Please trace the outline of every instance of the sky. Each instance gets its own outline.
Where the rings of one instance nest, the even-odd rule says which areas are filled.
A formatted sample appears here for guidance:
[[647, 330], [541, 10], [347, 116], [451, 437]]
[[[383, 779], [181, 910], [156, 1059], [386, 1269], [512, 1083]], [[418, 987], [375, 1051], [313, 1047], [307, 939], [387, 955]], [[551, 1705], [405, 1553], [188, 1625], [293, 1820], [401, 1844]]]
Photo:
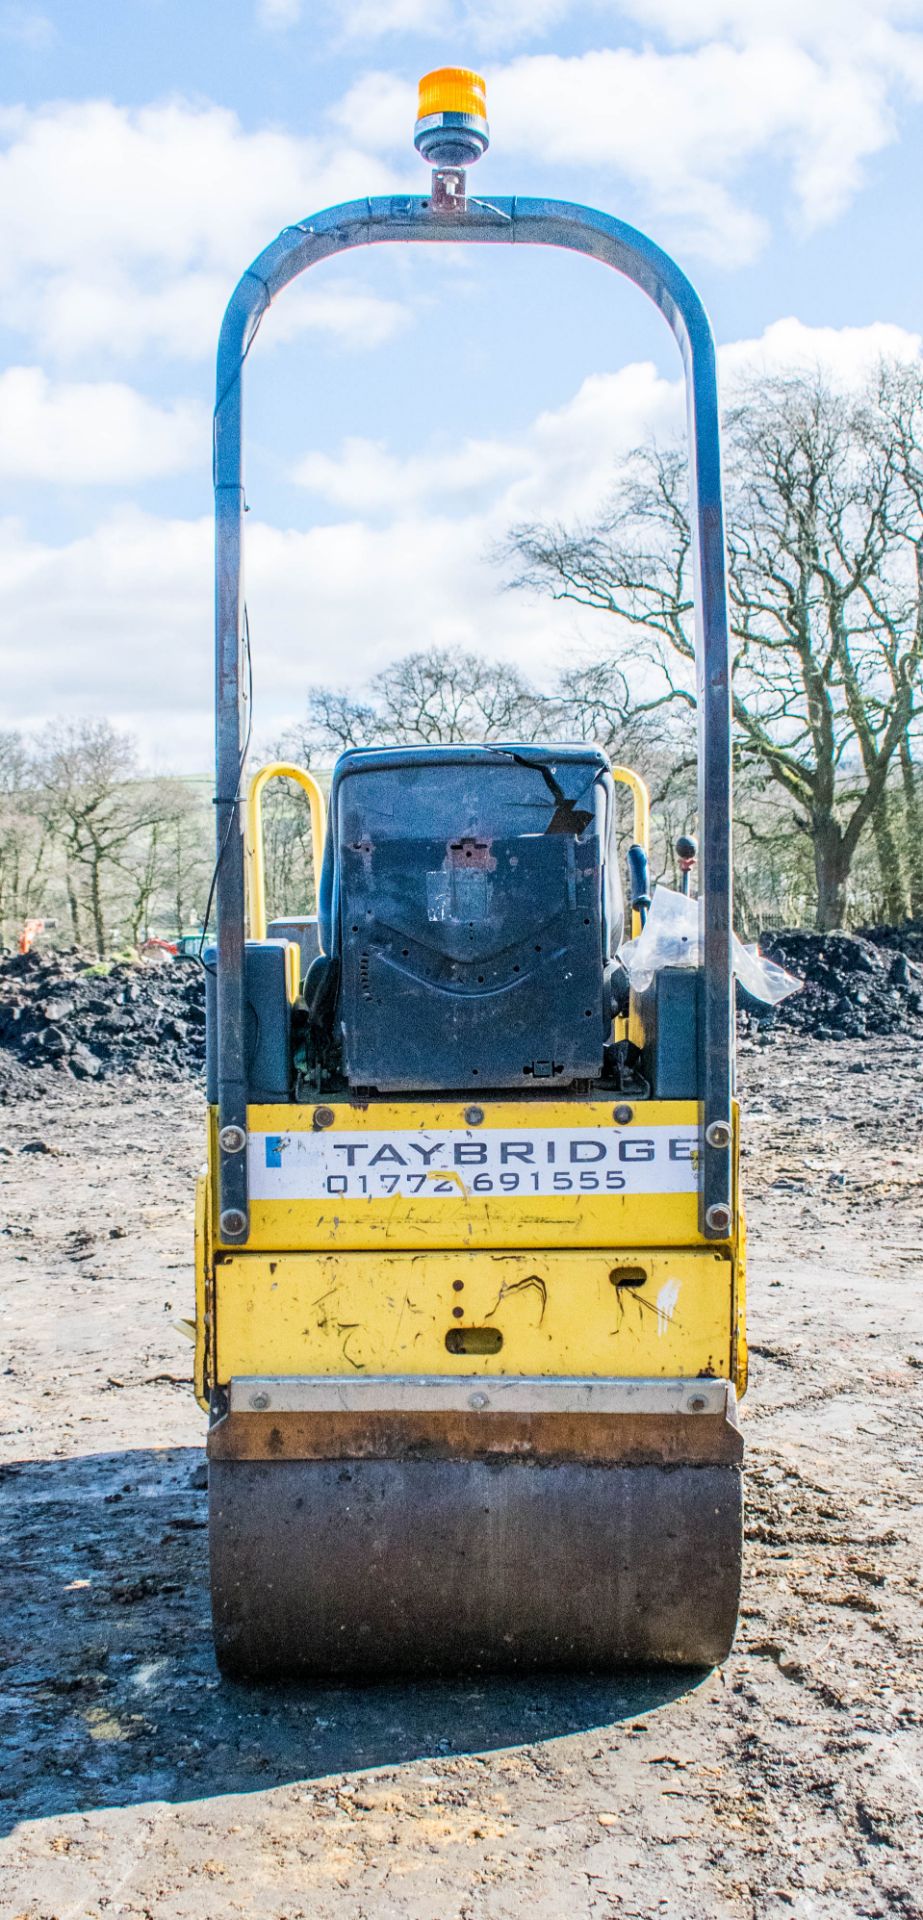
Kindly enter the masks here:
[[[445, 0], [0, 0], [0, 620], [4, 727], [39, 728], [51, 717], [112, 717], [159, 770], [203, 771], [211, 760], [212, 596], [211, 413], [215, 346], [223, 308], [241, 271], [282, 226], [364, 193], [428, 191], [429, 173], [412, 148], [417, 78], [443, 63], [474, 66], [486, 76], [492, 148], [468, 179], [477, 194], [545, 194], [601, 207], [642, 228], [674, 254], [703, 294], [718, 340], [722, 387], [760, 366], [823, 365], [836, 380], [855, 381], [881, 356], [920, 353], [923, 0]], [[254, 653], [255, 739], [268, 744], [301, 716], [312, 683], [359, 690], [388, 660], [434, 641], [510, 658], [540, 684], [602, 645], [601, 617], [508, 592], [495, 555], [517, 521], [592, 516], [624, 455], [651, 432], [665, 438], [682, 426], [682, 383], [674, 339], [646, 298], [590, 261], [541, 250], [384, 248], [322, 264], [285, 292], [265, 319], [246, 368], [247, 590]]]

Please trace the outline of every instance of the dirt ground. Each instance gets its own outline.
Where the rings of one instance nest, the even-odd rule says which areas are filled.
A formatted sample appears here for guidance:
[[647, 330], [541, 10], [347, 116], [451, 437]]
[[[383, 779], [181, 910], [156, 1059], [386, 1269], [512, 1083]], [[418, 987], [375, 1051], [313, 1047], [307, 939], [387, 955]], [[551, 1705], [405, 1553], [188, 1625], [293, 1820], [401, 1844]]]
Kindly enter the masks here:
[[266, 1920], [624, 1920], [923, 1915], [923, 1656], [920, 1613], [923, 1167], [923, 1081], [918, 1040], [748, 1047], [743, 1059], [751, 1246], [752, 1387], [745, 1405], [748, 1517], [743, 1614], [737, 1644], [724, 1669], [694, 1683], [676, 1673], [347, 1689], [252, 1689], [221, 1682], [212, 1661], [207, 1608], [203, 1422], [188, 1385], [191, 1352], [173, 1323], [191, 1310], [191, 1197], [201, 1138], [198, 1095], [187, 1087], [175, 1107], [159, 1087], [76, 1087], [0, 1111], [5, 1371], [2, 1375], [3, 1767], [0, 1782], [0, 1914], [13, 1920], [222, 1920], [234, 1914]]

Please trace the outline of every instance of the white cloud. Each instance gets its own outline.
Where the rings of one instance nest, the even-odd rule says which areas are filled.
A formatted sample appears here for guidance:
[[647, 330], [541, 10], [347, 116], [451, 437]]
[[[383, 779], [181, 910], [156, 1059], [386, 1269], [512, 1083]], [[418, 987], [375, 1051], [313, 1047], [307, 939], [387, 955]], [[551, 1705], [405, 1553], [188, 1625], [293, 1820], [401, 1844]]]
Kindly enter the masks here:
[[437, 0], [345, 0], [338, 0], [331, 12], [346, 39], [366, 41], [404, 34], [450, 35], [453, 42], [485, 48], [503, 47], [539, 38], [552, 26], [573, 11], [573, 0], [470, 0], [462, 7]]
[[330, 504], [359, 512], [398, 514], [429, 503], [436, 513], [483, 496], [500, 480], [518, 476], [523, 468], [523, 452], [516, 444], [468, 439], [458, 448], [439, 449], [401, 459], [392, 455], [382, 443], [358, 437], [346, 438], [338, 455], [310, 454], [295, 468], [295, 482], [324, 497]]
[[207, 418], [197, 405], [183, 401], [165, 406], [152, 403], [127, 385], [113, 382], [52, 383], [39, 367], [10, 367], [0, 375], [0, 478], [48, 481], [63, 484], [124, 484], [180, 471], [196, 463], [207, 440]]
[[[53, 360], [68, 362], [97, 355], [103, 342], [116, 357], [129, 362], [152, 349], [190, 362], [213, 356], [233, 275], [191, 271], [162, 286], [145, 287], [115, 267], [101, 283], [66, 275], [54, 276], [45, 283], [37, 329], [39, 343]], [[410, 322], [410, 311], [395, 300], [372, 294], [359, 284], [338, 279], [335, 289], [310, 280], [283, 292], [275, 306], [271, 322], [260, 335], [260, 352], [304, 332], [322, 333], [350, 350], [377, 346], [392, 338]]]
[[[532, 162], [538, 148], [548, 166], [607, 171], [635, 183], [656, 217], [682, 233], [684, 248], [735, 265], [754, 257], [766, 240], [767, 224], [741, 197], [740, 180], [757, 163], [781, 169], [789, 176], [791, 210], [808, 229], [835, 219], [862, 187], [864, 164], [896, 137], [896, 111], [902, 99], [923, 94], [923, 38], [889, 26], [883, 6], [865, 20], [857, 5], [853, 34], [800, 31], [782, 32], [772, 15], [772, 30], [748, 31], [704, 41], [702, 31], [678, 31], [682, 10], [663, 0], [661, 14], [677, 20], [677, 38], [694, 44], [676, 49], [597, 49], [575, 56], [522, 56], [490, 73], [488, 108], [497, 152]], [[339, 126], [361, 128], [363, 138], [386, 153], [403, 147], [414, 112], [414, 91], [391, 74], [364, 74], [335, 111]], [[716, 29], [735, 10], [716, 1], [713, 11]]]
[[53, 45], [57, 37], [56, 30], [52, 21], [27, 0], [20, 3], [14, 0], [0, 10], [0, 39], [23, 48], [30, 52], [43, 52]]
[[771, 0], [771, 6], [764, 0], [697, 0], [694, 6], [687, 0], [619, 0], [619, 11], [632, 16], [647, 30], [663, 29], [677, 44], [698, 44], [721, 34], [738, 42], [779, 38], [815, 45], [834, 52], [852, 49], [878, 27], [923, 25], [923, 0]]
[[[568, 17], [581, 16], [586, 27], [588, 17], [601, 40], [615, 38], [626, 18], [633, 19], [651, 40], [659, 33], [677, 46], [700, 46], [719, 37], [738, 45], [770, 38], [813, 46], [835, 57], [841, 52], [854, 53], [858, 44], [923, 23], [923, 0], [768, 0], [677, 0], [597, 0], [589, 9], [583, 0], [462, 0], [347, 0], [330, 0], [329, 12], [346, 37], [367, 41], [405, 34], [442, 33], [449, 29], [455, 42], [493, 47], [537, 40]], [[289, 0], [275, 0], [284, 9]]]
[[[388, 189], [395, 178], [390, 167], [347, 141], [304, 140], [277, 130], [244, 132], [233, 112], [176, 101], [134, 110], [94, 101], [0, 111], [0, 320], [61, 360], [99, 350], [124, 357], [158, 347], [169, 353], [211, 354], [224, 305], [242, 268], [284, 224], [334, 202]], [[343, 291], [339, 308], [326, 306], [335, 333], [343, 326], [353, 346], [370, 319], [368, 304], [354, 322], [345, 303], [364, 291]], [[305, 325], [322, 325], [323, 301], [304, 305]]]
[[[479, 515], [497, 531], [519, 519], [552, 517], [567, 521], [591, 515], [604, 495], [616, 463], [651, 434], [662, 439], [684, 428], [684, 390], [682, 374], [666, 380], [651, 362], [638, 362], [612, 373], [589, 375], [566, 405], [540, 413], [523, 434], [506, 438], [468, 439], [456, 447], [437, 442], [401, 459], [380, 442], [356, 437], [345, 438], [337, 454], [313, 452], [296, 465], [293, 478], [333, 507], [353, 515], [383, 516], [394, 521], [419, 512]], [[718, 350], [721, 386], [728, 391], [743, 377], [792, 369], [821, 369], [834, 381], [853, 386], [865, 379], [882, 358], [917, 360], [923, 347], [920, 335], [886, 322], [859, 328], [811, 327], [791, 316], [772, 323], [760, 337], [727, 344]]]
[[[77, 716], [106, 713], [138, 734], [148, 758], [194, 771], [208, 768], [212, 750], [212, 522], [169, 521], [133, 512], [111, 517], [90, 535], [58, 547], [31, 541], [16, 523], [0, 524], [0, 628], [7, 723], [30, 727], [63, 710]], [[257, 523], [247, 528], [247, 574], [255, 675], [255, 723], [260, 738], [269, 741], [303, 713], [307, 687], [313, 680], [359, 684], [370, 672], [417, 642], [458, 643], [523, 659], [552, 657], [570, 624], [550, 605], [537, 613], [514, 596], [498, 595], [496, 574], [483, 557], [485, 527], [477, 516], [461, 522], [424, 513], [380, 529], [349, 519], [329, 528], [289, 532]]]
[[771, 324], [759, 338], [725, 345], [718, 351], [722, 384], [729, 389], [737, 378], [766, 371], [774, 374], [789, 369], [822, 370], [830, 380], [848, 387], [861, 384], [882, 359], [912, 361], [918, 359], [923, 348], [922, 336], [890, 323], [873, 323], [864, 327], [811, 327], [791, 316]]
[[631, 450], [649, 431], [667, 432], [682, 422], [682, 383], [664, 380], [650, 362], [629, 365], [614, 374], [589, 376], [566, 406], [540, 413], [524, 434], [506, 439], [468, 439], [457, 447], [438, 444], [401, 460], [380, 443], [355, 437], [345, 440], [337, 455], [312, 453], [296, 466], [294, 479], [335, 507], [353, 514], [384, 515], [392, 520], [414, 513], [481, 515], [484, 519], [484, 542], [499, 531], [514, 520], [549, 514], [571, 519], [591, 512], [606, 488], [615, 459]]
[[308, 281], [285, 290], [274, 309], [271, 329], [267, 329], [267, 343], [280, 344], [303, 332], [319, 332], [334, 337], [346, 349], [366, 349], [385, 344], [411, 324], [411, 310], [398, 301], [370, 293], [360, 286], [339, 281], [334, 289]]
[[[310, 456], [300, 478], [339, 512], [333, 525], [291, 530], [248, 521], [246, 565], [254, 651], [257, 732], [269, 741], [302, 712], [306, 688], [314, 679], [359, 687], [376, 668], [418, 644], [454, 642], [518, 662], [532, 676], [545, 679], [559, 659], [591, 647], [594, 623], [574, 609], [503, 592], [489, 552], [513, 522], [533, 518], [589, 516], [603, 498], [617, 459], [651, 432], [664, 438], [683, 425], [682, 379], [664, 380], [649, 363], [585, 380], [565, 406], [541, 413], [520, 436], [466, 442], [456, 451], [438, 442], [402, 460], [374, 441], [349, 440], [335, 458]], [[210, 758], [212, 532], [210, 520], [166, 520], [134, 511], [111, 516], [89, 535], [59, 546], [34, 541], [13, 521], [0, 528], [0, 645], [5, 657], [5, 706], [13, 724], [35, 725], [53, 713], [109, 714], [138, 732], [150, 758], [164, 758], [164, 740], [178, 765], [203, 770]], [[758, 337], [721, 350], [722, 379], [729, 389], [742, 372], [820, 364], [835, 378], [854, 383], [884, 354], [910, 358], [920, 353], [920, 337], [889, 325], [835, 330], [783, 318]]]
[[298, 24], [302, 13], [301, 0], [258, 0], [257, 9], [257, 18], [260, 24], [272, 30], [283, 30]]

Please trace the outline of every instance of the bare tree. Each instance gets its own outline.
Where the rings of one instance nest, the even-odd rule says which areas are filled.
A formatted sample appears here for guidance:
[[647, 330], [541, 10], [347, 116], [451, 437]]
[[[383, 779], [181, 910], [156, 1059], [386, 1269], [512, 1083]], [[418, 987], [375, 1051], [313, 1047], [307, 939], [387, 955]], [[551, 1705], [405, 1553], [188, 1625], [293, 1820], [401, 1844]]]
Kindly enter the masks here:
[[[919, 367], [886, 368], [855, 398], [836, 391], [818, 374], [795, 373], [753, 383], [741, 393], [726, 422], [730, 594], [735, 668], [733, 710], [739, 762], [782, 791], [799, 830], [811, 837], [819, 926], [841, 925], [850, 873], [863, 832], [874, 834], [887, 913], [896, 919], [907, 905], [908, 883], [890, 816], [890, 775], [902, 768], [917, 800], [912, 753], [923, 648], [923, 477], [916, 452], [923, 420], [923, 374]], [[608, 613], [613, 623], [602, 673], [612, 675], [616, 710], [640, 717], [695, 707], [690, 528], [684, 455], [677, 449], [648, 445], [631, 456], [600, 519], [591, 526], [522, 525], [512, 534], [513, 584]]]
[[124, 871], [131, 847], [143, 873], [146, 860], [137, 858], [140, 838], [165, 821], [164, 784], [142, 778], [132, 737], [117, 732], [108, 721], [54, 722], [40, 738], [41, 774], [40, 806], [46, 826], [63, 848], [66, 889], [75, 943], [81, 942], [87, 915], [97, 953], [101, 959], [107, 950], [107, 890], [116, 873]]
[[163, 891], [170, 902], [175, 930], [180, 934], [192, 923], [200, 923], [213, 863], [213, 819], [208, 797], [207, 783], [174, 778], [168, 782], [170, 803], [166, 824]]
[[560, 725], [561, 711], [557, 703], [537, 692], [514, 666], [457, 648], [432, 648], [407, 655], [372, 678], [367, 701], [354, 701], [346, 693], [319, 686], [311, 689], [307, 723], [299, 735], [302, 748], [341, 749], [348, 746], [548, 737]]
[[24, 921], [40, 913], [45, 901], [49, 880], [49, 836], [46, 824], [36, 805], [38, 773], [30, 743], [19, 732], [0, 732], [0, 942], [18, 933]]

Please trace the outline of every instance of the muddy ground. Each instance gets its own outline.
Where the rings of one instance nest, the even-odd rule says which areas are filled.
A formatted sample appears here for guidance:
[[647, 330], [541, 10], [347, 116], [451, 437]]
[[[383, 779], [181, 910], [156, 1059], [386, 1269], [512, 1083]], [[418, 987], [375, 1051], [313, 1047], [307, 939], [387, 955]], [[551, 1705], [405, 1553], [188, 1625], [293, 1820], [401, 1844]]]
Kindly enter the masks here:
[[211, 1654], [205, 1575], [203, 1423], [188, 1386], [190, 1351], [173, 1323], [191, 1310], [191, 1197], [200, 1150], [199, 1096], [187, 1085], [172, 1107], [162, 1086], [58, 1084], [0, 1114], [6, 1228], [0, 1238], [6, 1343], [2, 1377], [3, 1765], [0, 1783], [0, 1913], [11, 1920], [226, 1920], [505, 1920], [662, 1919], [923, 1915], [921, 1561], [923, 1083], [920, 1039], [747, 1046], [743, 1057], [751, 1244], [752, 1386], [744, 1408], [749, 1465], [745, 1600], [738, 1642], [724, 1669], [694, 1683], [676, 1674], [292, 1691], [236, 1687], [218, 1679]]

